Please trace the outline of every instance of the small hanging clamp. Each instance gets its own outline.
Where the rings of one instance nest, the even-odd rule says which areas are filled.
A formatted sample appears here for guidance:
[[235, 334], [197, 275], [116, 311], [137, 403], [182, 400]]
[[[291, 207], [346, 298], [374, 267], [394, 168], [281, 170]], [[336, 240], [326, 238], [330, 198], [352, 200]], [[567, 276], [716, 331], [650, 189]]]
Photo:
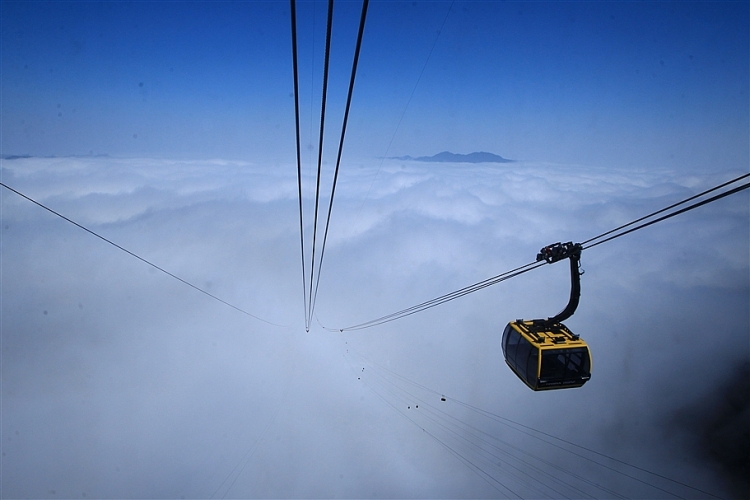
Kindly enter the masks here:
[[569, 242], [565, 243], [558, 242], [554, 244], [543, 247], [537, 255], [536, 260], [538, 262], [544, 260], [548, 263], [552, 263], [577, 255], [576, 260], [580, 259], [580, 253], [582, 249], [581, 244]]

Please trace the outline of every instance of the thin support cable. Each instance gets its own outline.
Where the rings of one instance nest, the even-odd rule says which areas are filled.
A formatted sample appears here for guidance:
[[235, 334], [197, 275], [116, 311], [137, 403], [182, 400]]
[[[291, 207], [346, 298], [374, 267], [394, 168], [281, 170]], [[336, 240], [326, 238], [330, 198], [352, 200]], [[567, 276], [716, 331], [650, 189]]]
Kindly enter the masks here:
[[[314, 93], [313, 88], [314, 90], [315, 57], [317, 18], [317, 0], [313, 0], [313, 16], [311, 48], [310, 81], [309, 87], [311, 97]], [[308, 174], [312, 174], [312, 166], [314, 165], [313, 158], [312, 138], [313, 136], [314, 110], [314, 99], [310, 98], [309, 122], [308, 135], [310, 139], [308, 150], [309, 150], [308, 159]]]
[[275, 421], [278, 415], [281, 406], [281, 402], [275, 412], [272, 418], [266, 426], [260, 436], [253, 444], [246, 456], [249, 454], [248, 459], [244, 463], [238, 474], [234, 478], [234, 479], [222, 496], [222, 500], [224, 499], [231, 490], [239, 477], [247, 466], [250, 460], [257, 450], [259, 445], [265, 437], [269, 429]]
[[317, 277], [315, 287], [310, 306], [311, 316], [314, 311], [317, 297], [320, 278], [330, 221], [342, 154], [346, 131], [356, 75], [361, 45], [364, 31], [369, 0], [364, 0], [362, 8], [361, 16], [354, 57], [342, 127], [336, 162], [335, 170], [331, 193], [328, 209], [324, 234], [318, 266]]
[[[510, 492], [509, 498], [522, 498], [519, 494], [509, 488], [480, 467], [469, 460], [456, 450], [439, 438], [436, 434], [431, 432], [415, 420], [407, 415], [384, 396], [365, 380], [361, 380], [372, 392], [377, 397], [387, 405], [391, 407], [396, 413], [416, 426], [441, 445], [471, 470], [500, 493], [507, 495], [507, 493], [499, 488], [498, 485]], [[348, 359], [352, 371], [356, 373], [356, 370]]]
[[[418, 403], [415, 408], [423, 408], [420, 411], [426, 420], [431, 422], [459, 441], [464, 441], [467, 445], [481, 461], [502, 468], [506, 475], [510, 475], [538, 492], [533, 498], [542, 498], [543, 492], [518, 475], [506, 469], [512, 469], [550, 489], [555, 489], [542, 480], [541, 469], [505, 450], [493, 441], [509, 445], [495, 436], [484, 431], [447, 413], [432, 405], [423, 398], [406, 389], [379, 371], [384, 370], [399, 379], [408, 380], [391, 371], [383, 368], [357, 352], [353, 347], [349, 346], [344, 356], [349, 357], [349, 349], [353, 350], [361, 358], [367, 361], [368, 365], [367, 371], [376, 383], [380, 380], [379, 385], [394, 397], [405, 404], [412, 403]], [[555, 498], [566, 498], [562, 492], [556, 491]], [[522, 469], [513, 465], [513, 461], [523, 464]], [[535, 477], [528, 475], [530, 470], [534, 471]], [[361, 376], [365, 384], [369, 385], [363, 375]], [[526, 453], [533, 458], [539, 459], [533, 455]], [[567, 482], [566, 486], [574, 487]], [[490, 440], [481, 436], [488, 436]], [[410, 382], [413, 386], [417, 384]], [[553, 479], [558, 480], [550, 475]]]
[[[523, 424], [472, 405], [451, 397], [452, 401], [479, 414], [484, 415], [512, 428], [508, 423], [512, 424], [521, 428], [529, 430], [542, 435], [554, 440], [582, 450], [652, 476], [715, 498], [722, 498], [714, 494], [683, 482], [638, 466], [586, 447]], [[533, 434], [514, 429], [533, 438], [549, 444], [561, 450], [619, 474], [647, 485], [653, 487], [660, 489], [652, 484], [599, 462], [589, 457], [574, 452], [562, 446], [556, 445]], [[666, 490], [662, 490], [676, 497], [677, 495]]]
[[1, 186], [44, 209], [109, 244], [163, 273], [200, 292], [244, 314], [264, 323], [275, 326], [284, 328], [288, 328], [288, 326], [277, 324], [266, 320], [248, 312], [200, 288], [138, 255], [91, 230], [67, 217], [24, 194], [1, 182]]
[[302, 191], [301, 160], [300, 127], [298, 61], [297, 49], [296, 10], [296, 0], [290, 0], [291, 14], [291, 27], [293, 68], [295, 109], [296, 145], [297, 173], [298, 185], [299, 215], [300, 239], [302, 269], [302, 279], [305, 322], [305, 327], [309, 332], [308, 313], [308, 305], [306, 291], [306, 279], [305, 256], [304, 244]]
[[[425, 391], [460, 405], [476, 413], [496, 421], [526, 435], [556, 447], [566, 452], [605, 468], [608, 468], [605, 464], [571, 451], [564, 447], [558, 446], [535, 435], [518, 429], [509, 424], [537, 433], [566, 444], [639, 471], [715, 498], [721, 498], [711, 493], [683, 482], [638, 466], [556, 436], [483, 409], [442, 393], [399, 374], [363, 355], [350, 345], [349, 348], [358, 356], [371, 365], [407, 383]], [[613, 468], [608, 469], [614, 472], [652, 487], [659, 488], [651, 483], [645, 482], [633, 476]], [[672, 495], [678, 496], [671, 492], [662, 490]], [[610, 493], [615, 493], [609, 490], [604, 490]], [[423, 402], [422, 404], [429, 405], [429, 403]]]
[[327, 330], [341, 332], [359, 330], [376, 326], [412, 315], [442, 304], [476, 291], [525, 273], [547, 264], [545, 260], [541, 262], [533, 262], [498, 275], [462, 288], [460, 289], [396, 312], [359, 324], [337, 329], [328, 328], [320, 324]]
[[625, 224], [582, 242], [581, 245], [585, 245], [593, 241], [623, 229], [637, 223], [669, 210], [705, 195], [709, 193], [735, 183], [745, 178], [750, 177], [750, 173], [748, 173], [697, 194], [664, 208]]
[[414, 307], [404, 311], [362, 324], [342, 329], [339, 331], [352, 330], [358, 330], [380, 325], [418, 313], [461, 297], [520, 275], [547, 264], [545, 261], [540, 263], [534, 263], [531, 268], [524, 266], [524, 269], [511, 273], [507, 273], [501, 277], [496, 278], [473, 286], [459, 292], [458, 291], [433, 300], [426, 305], [418, 307]]
[[[375, 382], [393, 397], [407, 405], [417, 403], [415, 409], [422, 408], [425, 412], [420, 411], [424, 419], [435, 425], [434, 430], [445, 432], [444, 436], [451, 438], [455, 442], [462, 442], [476, 457], [476, 462], [501, 467], [505, 474], [514, 478], [537, 492], [532, 498], [542, 498], [545, 493], [532, 483], [540, 483], [543, 487], [556, 492], [552, 498], [570, 498], [541, 479], [545, 476], [539, 474], [540, 470], [526, 460], [508, 452], [481, 435], [489, 436], [495, 442], [497, 438], [431, 405], [421, 397], [410, 392], [391, 380], [374, 370], [369, 372]], [[559, 480], [554, 476], [547, 474], [546, 476], [565, 486], [574, 488], [571, 484]], [[517, 467], [513, 462], [519, 463]]]
[[656, 223], [670, 218], [707, 204], [718, 200], [746, 189], [750, 187], [750, 183], [746, 183], [728, 191], [719, 194], [712, 197], [693, 204], [679, 210], [632, 228], [626, 231], [612, 235], [607, 238], [590, 245], [583, 247], [583, 249], [592, 248], [603, 243], [610, 241], [643, 228], [647, 227]]
[[[364, 329], [390, 322], [425, 310], [493, 285], [545, 265], [546, 261], [533, 262], [499, 275], [452, 292], [400, 311], [372, 320], [345, 328], [333, 329], [321, 325], [325, 330], [342, 332]], [[662, 221], [744, 190], [750, 187], [749, 182], [671, 213], [619, 233], [617, 231], [682, 204], [720, 188], [725, 187], [750, 176], [750, 174], [746, 174], [686, 199], [663, 209], [602, 234], [585, 242], [590, 242], [609, 234], [616, 233], [605, 239], [584, 247], [583, 249], [591, 248]]]
[[[329, 66], [331, 34], [332, 28], [333, 8], [334, 0], [329, 0], [328, 9], [326, 40], [321, 108], [321, 115], [319, 139], [316, 190], [314, 219], [313, 238], [311, 260], [311, 273], [309, 293], [309, 302], [311, 306], [313, 289], [315, 265], [315, 252], [317, 233], [317, 227], [319, 204], [320, 186], [324, 132], [327, 90]], [[307, 325], [311, 322], [312, 306], [308, 316]]]
[[355, 217], [352, 227], [353, 229], [356, 225], [366, 201], [369, 197], [370, 193], [375, 182], [394, 141], [403, 120], [412, 100], [434, 50], [446, 23], [455, 1], [453, 0], [449, 6], [439, 30], [438, 31], [415, 84], [412, 90], [395, 128], [384, 154], [383, 155], [377, 170]]

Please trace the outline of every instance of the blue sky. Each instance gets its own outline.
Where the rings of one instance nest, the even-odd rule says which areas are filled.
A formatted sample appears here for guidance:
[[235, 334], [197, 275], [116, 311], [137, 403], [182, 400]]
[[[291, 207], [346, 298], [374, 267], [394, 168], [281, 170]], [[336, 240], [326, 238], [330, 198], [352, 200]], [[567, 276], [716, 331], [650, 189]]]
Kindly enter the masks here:
[[[510, 158], [607, 166], [679, 166], [701, 169], [714, 163], [739, 165], [748, 154], [748, 3], [740, 2], [454, 2], [372, 2], [368, 16], [345, 158], [435, 154], [443, 149], [463, 153], [484, 149]], [[2, 2], [3, 154], [107, 154], [119, 156], [226, 157], [249, 160], [294, 158], [294, 143], [289, 6], [284, 2]], [[315, 145], [318, 115], [325, 22], [325, 2], [299, 2], [301, 104], [304, 142]], [[328, 130], [338, 136], [361, 4], [341, 1], [335, 9]], [[334, 160], [334, 139], [323, 148], [327, 160]]]

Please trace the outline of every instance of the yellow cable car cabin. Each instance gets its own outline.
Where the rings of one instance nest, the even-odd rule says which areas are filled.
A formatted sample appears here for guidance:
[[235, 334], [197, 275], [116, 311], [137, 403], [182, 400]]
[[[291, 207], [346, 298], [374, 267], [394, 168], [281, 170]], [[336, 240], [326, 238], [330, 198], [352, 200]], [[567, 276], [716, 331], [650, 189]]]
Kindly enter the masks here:
[[564, 324], [545, 325], [544, 322], [517, 320], [507, 325], [503, 334], [502, 347], [506, 362], [516, 375], [532, 390], [543, 390], [580, 387], [591, 378], [591, 358], [587, 344], [577, 335], [573, 334]]
[[534, 391], [580, 387], [590, 379], [592, 362], [587, 344], [577, 335], [572, 333], [561, 321], [570, 317], [576, 310], [580, 297], [580, 274], [579, 267], [582, 245], [569, 242], [553, 244], [543, 248], [537, 256], [537, 261], [546, 260], [549, 264], [566, 258], [570, 259], [571, 285], [571, 292], [569, 301], [565, 309], [555, 316], [546, 319], [526, 320], [517, 320], [509, 323], [505, 328], [502, 339], [502, 349], [507, 364], [518, 377], [530, 388]]

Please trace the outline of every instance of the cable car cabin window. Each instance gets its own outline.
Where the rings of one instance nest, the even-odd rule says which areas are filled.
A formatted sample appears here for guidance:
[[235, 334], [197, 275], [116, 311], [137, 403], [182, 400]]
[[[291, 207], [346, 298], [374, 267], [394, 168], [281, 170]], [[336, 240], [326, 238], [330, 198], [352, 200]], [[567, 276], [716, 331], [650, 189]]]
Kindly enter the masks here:
[[521, 335], [509, 325], [506, 328], [504, 335], [504, 342], [503, 342], [505, 358], [514, 368], [515, 366], [515, 359], [518, 345], [521, 340]]
[[512, 328], [509, 323], [505, 328], [503, 334], [501, 343], [502, 345], [502, 349], [504, 357], [507, 357], [507, 352], [506, 352], [509, 334], [509, 333], [512, 329]]
[[518, 373], [525, 377], [526, 377], [527, 363], [530, 351], [535, 350], [532, 346], [529, 341], [522, 337], [518, 346], [515, 361], [515, 365]]
[[537, 384], [538, 362], [538, 356], [539, 350], [533, 347], [528, 358], [526, 375], [527, 383], [534, 388]]
[[546, 350], [542, 352], [542, 363], [540, 377], [540, 383], [559, 385], [565, 385], [584, 382], [590, 377], [590, 361], [588, 350], [584, 348], [577, 348], [573, 349], [564, 349]]

